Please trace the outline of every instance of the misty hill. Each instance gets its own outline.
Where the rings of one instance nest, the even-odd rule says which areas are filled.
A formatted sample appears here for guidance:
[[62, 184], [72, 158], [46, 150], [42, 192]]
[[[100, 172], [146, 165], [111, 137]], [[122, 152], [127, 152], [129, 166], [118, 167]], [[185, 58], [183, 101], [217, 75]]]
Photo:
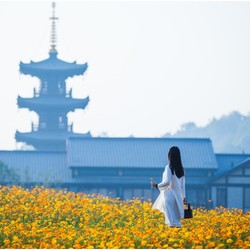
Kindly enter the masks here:
[[229, 114], [230, 115], [225, 115], [218, 119], [214, 119], [207, 125], [203, 127], [197, 127], [195, 123], [191, 122], [183, 124], [181, 127], [182, 128], [173, 135], [167, 134], [162, 137], [192, 137], [196, 138], [203, 137], [207, 137], [211, 139], [213, 144], [214, 149], [216, 153], [250, 153], [250, 116], [245, 116], [236, 111]]

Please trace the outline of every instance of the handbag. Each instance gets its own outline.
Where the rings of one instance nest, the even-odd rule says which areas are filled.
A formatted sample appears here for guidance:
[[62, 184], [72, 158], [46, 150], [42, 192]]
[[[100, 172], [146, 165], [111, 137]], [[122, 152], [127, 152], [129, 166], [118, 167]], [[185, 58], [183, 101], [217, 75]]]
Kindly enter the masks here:
[[193, 211], [192, 211], [190, 203], [186, 203], [188, 204], [185, 204], [184, 211], [184, 219], [188, 219], [193, 218]]

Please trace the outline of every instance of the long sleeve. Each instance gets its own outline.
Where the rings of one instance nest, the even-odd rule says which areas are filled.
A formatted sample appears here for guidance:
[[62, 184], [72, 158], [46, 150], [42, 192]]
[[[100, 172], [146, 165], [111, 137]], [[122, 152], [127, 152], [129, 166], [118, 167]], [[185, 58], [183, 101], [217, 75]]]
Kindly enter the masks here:
[[182, 199], [185, 198], [186, 198], [185, 187], [185, 176], [183, 176], [181, 182], [181, 193]]
[[163, 174], [162, 182], [158, 184], [158, 189], [161, 191], [165, 190], [170, 184], [172, 175], [169, 165], [167, 165]]

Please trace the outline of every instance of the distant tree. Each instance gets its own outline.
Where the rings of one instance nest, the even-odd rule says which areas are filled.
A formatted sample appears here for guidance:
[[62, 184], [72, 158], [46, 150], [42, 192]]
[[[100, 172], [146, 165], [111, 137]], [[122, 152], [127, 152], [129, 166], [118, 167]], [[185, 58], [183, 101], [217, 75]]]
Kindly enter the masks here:
[[199, 138], [201, 137], [210, 138], [216, 152], [233, 153], [241, 153], [243, 152], [250, 153], [250, 115], [245, 116], [235, 111], [227, 115], [224, 115], [218, 119], [212, 119], [207, 125], [203, 127], [199, 127], [193, 122], [186, 123], [182, 125], [179, 131], [172, 135], [167, 134], [163, 137], [190, 137]]
[[181, 126], [181, 131], [191, 131], [197, 129], [196, 124], [193, 122], [189, 122], [184, 124]]
[[0, 183], [5, 185], [8, 184], [13, 185], [18, 183], [20, 179], [19, 175], [16, 172], [16, 171], [8, 167], [4, 162], [0, 161]]
[[36, 149], [32, 146], [22, 142], [18, 142], [20, 143], [17, 143], [18, 149], [21, 150], [34, 150]]

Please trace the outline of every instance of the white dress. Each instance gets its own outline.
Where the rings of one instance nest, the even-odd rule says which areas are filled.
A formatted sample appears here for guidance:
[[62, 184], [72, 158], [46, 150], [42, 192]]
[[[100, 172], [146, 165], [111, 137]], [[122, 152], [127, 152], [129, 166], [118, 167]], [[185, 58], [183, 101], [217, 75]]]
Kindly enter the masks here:
[[181, 227], [181, 220], [184, 216], [184, 209], [183, 198], [185, 198], [185, 175], [180, 178], [179, 178], [174, 174], [173, 176], [169, 165], [167, 165], [164, 172], [163, 173], [162, 182], [158, 184], [158, 187], [160, 191], [160, 193], [153, 205], [153, 209], [157, 209], [164, 213], [165, 215], [165, 223], [172, 227]]

